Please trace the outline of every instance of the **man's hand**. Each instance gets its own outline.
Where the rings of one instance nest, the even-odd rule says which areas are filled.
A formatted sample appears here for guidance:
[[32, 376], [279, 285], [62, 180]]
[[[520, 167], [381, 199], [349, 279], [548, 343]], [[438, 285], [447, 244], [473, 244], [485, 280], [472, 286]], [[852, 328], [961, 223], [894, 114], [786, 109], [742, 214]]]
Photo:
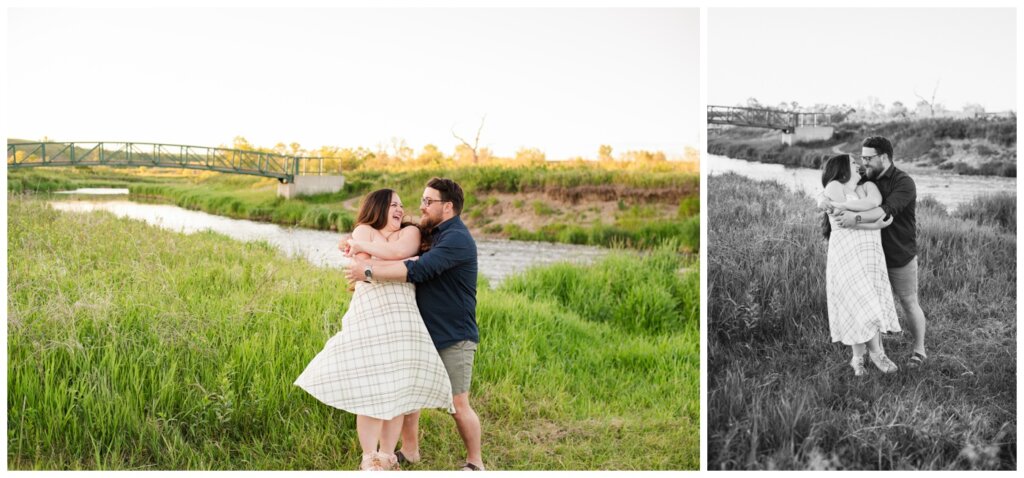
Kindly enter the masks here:
[[350, 264], [346, 273], [346, 277], [349, 281], [351, 283], [366, 281], [364, 271], [368, 263], [367, 261], [355, 259]]
[[848, 228], [853, 227], [857, 225], [857, 221], [856, 219], [857, 213], [849, 211], [843, 211], [837, 210], [833, 213], [832, 217], [836, 219], [838, 226], [842, 228]]

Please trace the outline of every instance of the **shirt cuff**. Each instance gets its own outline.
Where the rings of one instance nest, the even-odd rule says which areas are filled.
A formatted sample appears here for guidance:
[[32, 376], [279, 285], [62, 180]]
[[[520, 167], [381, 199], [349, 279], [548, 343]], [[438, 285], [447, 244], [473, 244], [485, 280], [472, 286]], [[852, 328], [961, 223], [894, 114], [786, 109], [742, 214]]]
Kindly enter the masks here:
[[418, 261], [410, 260], [406, 260], [404, 263], [406, 267], [407, 271], [407, 275], [406, 276], [405, 281], [411, 283], [416, 283], [415, 276], [415, 272]]

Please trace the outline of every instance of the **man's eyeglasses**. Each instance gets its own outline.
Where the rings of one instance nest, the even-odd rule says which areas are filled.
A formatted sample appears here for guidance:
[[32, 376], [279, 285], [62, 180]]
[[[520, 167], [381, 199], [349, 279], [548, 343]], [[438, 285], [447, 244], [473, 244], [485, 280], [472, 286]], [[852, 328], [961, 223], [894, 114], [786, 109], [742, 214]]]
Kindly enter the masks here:
[[430, 207], [433, 203], [440, 202], [451, 202], [449, 201], [445, 201], [441, 199], [436, 199], [424, 197], [421, 200], [421, 205], [423, 206]]
[[860, 161], [869, 161], [877, 157], [881, 156], [882, 153], [881, 153], [873, 155], [861, 156], [860, 157]]

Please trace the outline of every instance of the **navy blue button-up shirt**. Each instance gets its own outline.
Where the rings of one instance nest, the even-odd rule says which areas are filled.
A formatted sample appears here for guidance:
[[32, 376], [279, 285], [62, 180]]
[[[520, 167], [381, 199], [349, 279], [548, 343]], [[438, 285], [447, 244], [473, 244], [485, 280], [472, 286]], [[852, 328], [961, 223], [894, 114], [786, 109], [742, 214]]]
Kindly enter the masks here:
[[416, 261], [410, 260], [404, 262], [407, 268], [407, 282], [416, 284], [416, 297], [423, 320], [436, 348], [441, 350], [465, 339], [479, 344], [479, 334], [476, 321], [476, 290], [478, 267], [476, 245], [467, 228], [458, 215], [437, 226], [432, 232], [432, 247]]

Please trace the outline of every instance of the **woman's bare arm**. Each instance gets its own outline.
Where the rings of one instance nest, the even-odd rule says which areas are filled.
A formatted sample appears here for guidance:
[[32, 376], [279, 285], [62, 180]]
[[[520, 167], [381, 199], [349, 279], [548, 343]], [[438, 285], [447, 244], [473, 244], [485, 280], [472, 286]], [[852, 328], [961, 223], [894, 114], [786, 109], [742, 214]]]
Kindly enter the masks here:
[[[353, 237], [349, 242], [352, 253], [359, 253], [368, 254], [383, 260], [402, 260], [419, 254], [421, 236], [418, 227], [411, 225], [402, 229], [397, 240], [390, 242], [375, 242], [358, 238], [353, 231]], [[372, 232], [371, 226], [361, 225], [356, 230], [364, 226]]]
[[[358, 225], [353, 231], [350, 238], [347, 240], [350, 242], [364, 242], [368, 243], [371, 242], [374, 232], [373, 228], [367, 225]], [[350, 255], [357, 259], [366, 260], [370, 260], [370, 254], [353, 250], [350, 248], [348, 252]]]
[[831, 181], [826, 185], [823, 193], [825, 197], [830, 203], [835, 204], [840, 203], [846, 200], [845, 194], [843, 190], [843, 185], [837, 181]]
[[860, 199], [847, 201], [834, 205], [838, 208], [856, 212], [861, 212], [873, 209], [881, 205], [882, 199], [880, 192], [875, 184], [871, 182], [866, 182], [863, 186], [866, 196]]
[[881, 218], [873, 222], [861, 223], [854, 226], [853, 229], [870, 230], [879, 229], [883, 229], [889, 226], [892, 222], [893, 218], [890, 216], [888, 220]]

